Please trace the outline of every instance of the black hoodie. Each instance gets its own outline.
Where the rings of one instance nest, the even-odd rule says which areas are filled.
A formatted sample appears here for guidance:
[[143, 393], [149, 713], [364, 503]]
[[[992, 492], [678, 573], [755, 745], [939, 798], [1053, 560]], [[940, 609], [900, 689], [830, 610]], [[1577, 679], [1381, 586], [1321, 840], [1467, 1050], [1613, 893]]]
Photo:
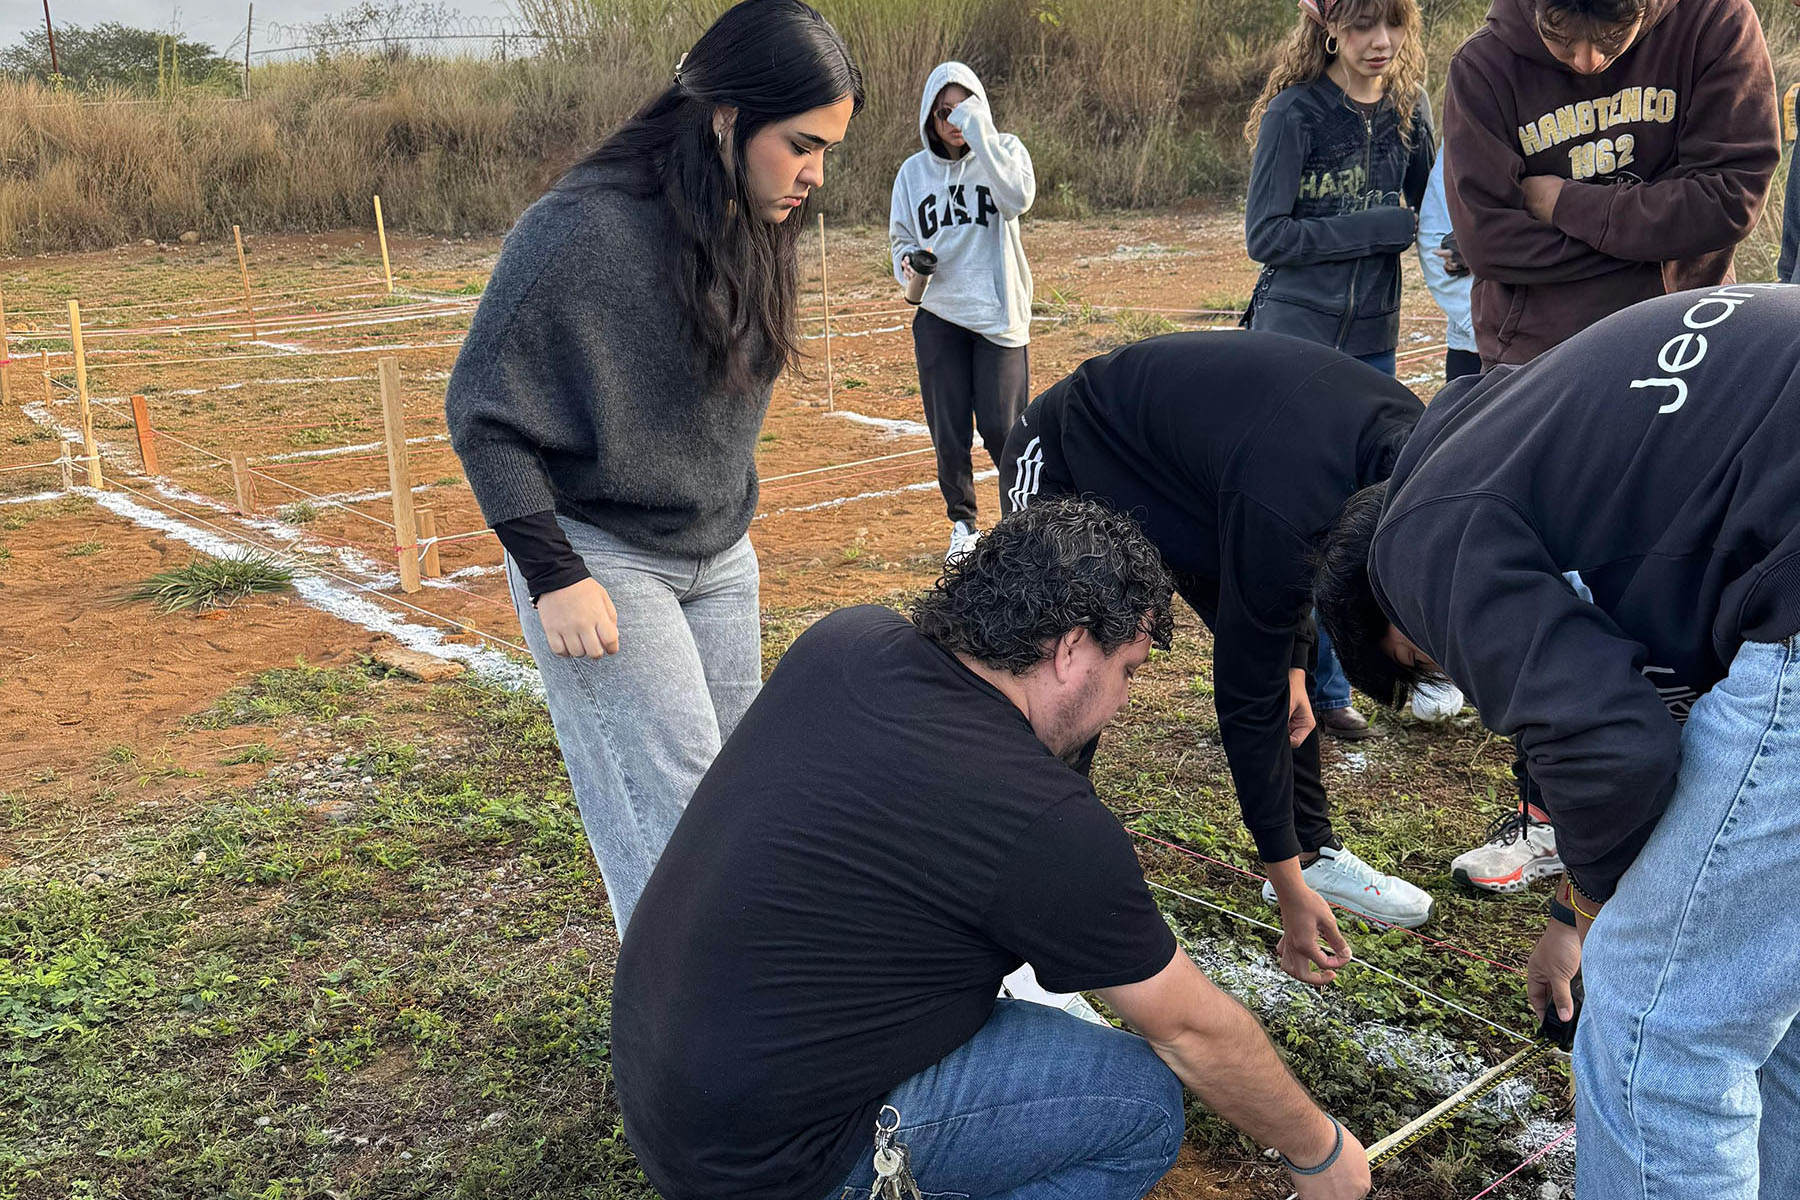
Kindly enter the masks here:
[[1301, 852], [1293, 826], [1293, 769], [1287, 729], [1288, 670], [1303, 663], [1311, 642], [1311, 554], [1314, 543], [1353, 492], [1384, 477], [1424, 407], [1404, 386], [1383, 373], [1318, 344], [1274, 334], [1190, 332], [1146, 339], [1084, 363], [1038, 398], [1009, 439], [1009, 446], [1029, 434], [1022, 459], [1042, 450], [1043, 491], [1090, 495], [1136, 518], [1172, 570], [1219, 584], [1213, 683], [1220, 728], [1245, 820], [1264, 861], [1281, 861]]
[[1401, 139], [1394, 103], [1386, 99], [1372, 107], [1357, 106], [1327, 76], [1284, 89], [1271, 102], [1259, 128], [1246, 209], [1246, 240], [1249, 257], [1265, 264], [1249, 320], [1254, 330], [1299, 336], [1360, 357], [1396, 349], [1398, 341], [1401, 282], [1400, 256], [1415, 241], [1417, 214], [1434, 160], [1431, 110], [1424, 93], [1417, 96], [1409, 142]]
[[[1398, 629], [1436, 660], [1472, 698], [1490, 728], [1517, 738], [1558, 834], [1558, 851], [1584, 893], [1604, 901], [1640, 851], [1670, 798], [1679, 761], [1678, 715], [1722, 678], [1743, 642], [1782, 643], [1800, 628], [1800, 287], [1756, 283], [1693, 291], [1648, 301], [1606, 319], [1523, 368], [1501, 368], [1440, 393], [1402, 453], [1370, 556], [1370, 576], [1382, 607]], [[1572, 572], [1591, 594], [1591, 602], [1576, 592]]]

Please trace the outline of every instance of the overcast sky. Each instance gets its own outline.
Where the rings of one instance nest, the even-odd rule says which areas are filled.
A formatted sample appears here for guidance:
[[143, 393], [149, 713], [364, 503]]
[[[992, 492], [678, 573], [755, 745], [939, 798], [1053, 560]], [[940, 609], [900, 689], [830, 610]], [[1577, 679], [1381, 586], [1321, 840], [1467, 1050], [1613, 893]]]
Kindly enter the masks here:
[[[229, 48], [241, 54], [248, 0], [50, 0], [51, 19], [59, 26], [65, 23], [90, 26], [113, 20], [137, 27], [176, 32], [209, 43], [222, 52]], [[253, 51], [266, 44], [264, 32], [271, 21], [293, 26], [354, 7], [354, 0], [261, 0], [256, 6], [257, 33], [252, 42]], [[12, 44], [26, 29], [43, 27], [43, 0], [5, 0], [0, 3], [0, 44]], [[514, 16], [508, 0], [453, 0], [450, 6], [465, 14], [491, 19]]]

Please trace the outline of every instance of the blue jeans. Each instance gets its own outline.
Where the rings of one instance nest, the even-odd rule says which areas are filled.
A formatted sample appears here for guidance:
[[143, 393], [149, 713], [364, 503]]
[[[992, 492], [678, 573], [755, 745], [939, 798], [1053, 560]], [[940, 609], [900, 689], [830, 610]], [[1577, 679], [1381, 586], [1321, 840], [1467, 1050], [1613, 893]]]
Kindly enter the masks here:
[[1576, 1040], [1578, 1150], [1577, 1193], [1581, 1200], [1792, 1200], [1800, 1196], [1800, 875], [1800, 636], [1784, 644], [1745, 644], [1725, 679], [1696, 703], [1683, 733], [1680, 774], [1669, 808], [1590, 931], [1585, 948], [1586, 1003]]
[[1373, 354], [1357, 356], [1358, 360], [1389, 375], [1397, 375], [1397, 350], [1391, 350]]
[[522, 578], [509, 557], [508, 579], [526, 643], [536, 661], [584, 829], [599, 865], [618, 930], [622, 937], [642, 890], [697, 784], [761, 686], [759, 567], [747, 536], [716, 556], [699, 559], [637, 548], [586, 522], [558, 517], [571, 545], [612, 598], [618, 614], [619, 652], [599, 660], [554, 656]]
[[1327, 711], [1349, 707], [1352, 699], [1350, 683], [1344, 673], [1324, 627], [1315, 610], [1314, 618], [1317, 635], [1317, 663], [1309, 688], [1309, 698], [1314, 711]]
[[[978, 1197], [984, 1200], [1140, 1200], [1172, 1166], [1184, 1134], [1183, 1090], [1177, 1078], [1141, 1038], [1040, 1004], [1002, 999], [984, 1027], [963, 1046], [892, 1090], [886, 1101], [901, 1114], [896, 1140], [908, 1146], [913, 1174], [926, 1197]], [[871, 1152], [825, 1200], [866, 1200], [875, 1181]]]

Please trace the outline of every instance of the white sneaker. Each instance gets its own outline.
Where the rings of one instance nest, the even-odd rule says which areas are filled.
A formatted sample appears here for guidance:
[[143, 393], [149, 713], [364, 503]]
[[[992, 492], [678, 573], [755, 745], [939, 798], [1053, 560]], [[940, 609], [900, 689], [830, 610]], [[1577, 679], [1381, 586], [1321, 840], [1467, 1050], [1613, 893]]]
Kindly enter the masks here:
[[1037, 979], [1032, 965], [1027, 963], [1003, 979], [999, 994], [1003, 997], [1031, 1002], [1062, 1010], [1081, 1019], [1106, 1027], [1110, 1027], [1081, 993], [1061, 994], [1048, 992]]
[[1413, 689], [1411, 700], [1411, 711], [1417, 719], [1431, 723], [1444, 722], [1458, 715], [1464, 706], [1465, 700], [1463, 693], [1449, 679], [1424, 681]]
[[[1322, 847], [1316, 860], [1301, 872], [1304, 882], [1327, 901], [1379, 924], [1412, 928], [1422, 925], [1429, 919], [1433, 903], [1430, 894], [1397, 877], [1382, 874], [1348, 850]], [[1265, 882], [1262, 895], [1267, 903], [1277, 904], [1273, 883]]]
[[972, 521], [960, 520], [954, 523], [948, 549], [944, 560], [947, 568], [973, 550], [981, 534]]
[[1565, 868], [1558, 855], [1553, 827], [1534, 819], [1524, 809], [1516, 809], [1499, 817], [1490, 825], [1486, 844], [1457, 856], [1451, 865], [1453, 879], [1464, 886], [1499, 893], [1511, 893], [1525, 890], [1535, 880], [1562, 873]]

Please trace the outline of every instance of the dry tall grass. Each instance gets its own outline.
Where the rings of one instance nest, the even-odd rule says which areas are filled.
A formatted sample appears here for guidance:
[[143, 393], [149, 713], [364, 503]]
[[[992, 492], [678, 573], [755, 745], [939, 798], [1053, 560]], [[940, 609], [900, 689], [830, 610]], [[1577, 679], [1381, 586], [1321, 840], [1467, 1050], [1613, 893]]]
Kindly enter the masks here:
[[[435, 233], [498, 233], [555, 175], [667, 80], [677, 59], [724, 0], [519, 0], [530, 23], [559, 37], [551, 54], [512, 62], [356, 57], [258, 67], [251, 100], [84, 104], [33, 85], [0, 85], [0, 253], [105, 246], [145, 237], [170, 239], [187, 228], [219, 236], [234, 222], [264, 233], [368, 224], [377, 191], [396, 227]], [[1037, 165], [1044, 213], [1163, 205], [1241, 185], [1247, 154], [1234, 132], [1295, 10], [1280, 0], [822, 0], [820, 5], [849, 39], [868, 79], [869, 99], [821, 197], [826, 212], [839, 219], [880, 220], [897, 163], [917, 147], [918, 88], [930, 67], [947, 56], [967, 60], [988, 81], [1000, 122], [1026, 139]], [[1424, 0], [1435, 89], [1450, 51], [1481, 21], [1485, 0]], [[1786, 0], [1758, 0], [1783, 80], [1800, 76], [1800, 20]], [[1771, 218], [1745, 254], [1749, 271], [1772, 252]]]

